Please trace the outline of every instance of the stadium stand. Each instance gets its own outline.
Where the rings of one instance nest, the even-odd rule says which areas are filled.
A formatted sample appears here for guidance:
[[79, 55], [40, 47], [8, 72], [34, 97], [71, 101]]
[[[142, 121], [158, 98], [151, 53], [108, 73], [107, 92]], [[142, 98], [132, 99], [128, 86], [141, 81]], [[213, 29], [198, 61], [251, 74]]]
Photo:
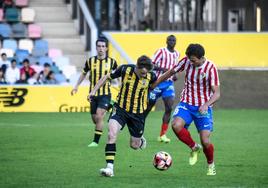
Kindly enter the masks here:
[[[51, 83], [65, 84], [70, 81], [71, 78], [77, 78], [77, 74], [78, 74], [76, 66], [70, 63], [70, 57], [73, 62], [83, 64], [85, 58], [83, 45], [79, 38], [79, 36], [75, 30], [73, 22], [71, 19], [66, 6], [61, 0], [50, 1], [48, 6], [40, 0], [31, 1], [29, 0], [14, 0], [2, 8], [0, 8], [0, 54], [5, 53], [9, 60], [15, 59], [17, 62], [17, 67], [21, 68], [24, 59], [28, 59], [32, 68], [39, 74], [42, 71], [45, 64], [49, 64], [51, 66], [51, 70], [55, 75], [56, 81]], [[30, 84], [37, 84], [39, 80], [30, 82]], [[49, 5], [51, 4], [55, 5], [55, 7]], [[57, 16], [54, 15], [56, 11]]]

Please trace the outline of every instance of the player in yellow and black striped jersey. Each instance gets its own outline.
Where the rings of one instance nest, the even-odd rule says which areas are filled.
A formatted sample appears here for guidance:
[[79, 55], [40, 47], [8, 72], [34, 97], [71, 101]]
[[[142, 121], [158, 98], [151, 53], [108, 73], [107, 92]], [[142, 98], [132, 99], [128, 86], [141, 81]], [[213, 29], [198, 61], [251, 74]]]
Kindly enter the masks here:
[[[77, 82], [77, 83], [71, 93], [72, 95], [76, 93], [80, 84], [85, 78], [88, 72], [89, 74], [89, 82], [90, 80], [89, 92], [91, 92], [95, 86], [98, 81], [104, 76], [110, 73], [117, 68], [117, 62], [112, 58], [107, 56], [108, 44], [107, 39], [103, 38], [99, 38], [96, 42], [97, 56], [90, 57], [85, 63], [82, 73]], [[102, 87], [101, 86], [92, 98], [90, 105], [92, 119], [96, 126], [95, 131], [93, 142], [87, 146], [92, 147], [98, 146], [99, 141], [102, 134], [103, 126], [103, 120], [104, 116], [110, 105], [111, 93], [110, 89], [111, 85], [110, 81], [106, 83]]]
[[130, 145], [134, 150], [139, 148], [144, 149], [146, 146], [146, 141], [143, 136], [145, 119], [144, 113], [147, 107], [148, 90], [150, 87], [153, 88], [162, 81], [161, 77], [157, 81], [155, 73], [150, 71], [153, 66], [150, 59], [146, 56], [141, 56], [137, 61], [137, 65], [123, 65], [119, 67], [116, 71], [103, 77], [96, 85], [92, 91], [89, 96], [94, 96], [96, 91], [108, 80], [117, 78], [122, 77], [122, 82], [121, 87], [115, 104], [109, 120], [109, 135], [107, 143], [105, 149], [105, 153], [106, 157], [107, 167], [100, 169], [100, 173], [104, 176], [114, 176], [113, 169], [113, 165], [115, 157], [116, 151], [116, 139], [120, 129], [122, 130], [127, 123], [127, 125], [131, 136], [130, 139]]

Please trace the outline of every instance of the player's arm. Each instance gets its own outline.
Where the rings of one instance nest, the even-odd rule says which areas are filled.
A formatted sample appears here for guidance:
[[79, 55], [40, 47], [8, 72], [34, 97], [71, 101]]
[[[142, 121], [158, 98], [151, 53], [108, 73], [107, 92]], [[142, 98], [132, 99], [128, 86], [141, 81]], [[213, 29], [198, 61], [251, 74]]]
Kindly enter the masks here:
[[77, 93], [79, 85], [80, 85], [85, 78], [87, 74], [87, 73], [90, 69], [90, 64], [91, 60], [87, 60], [85, 63], [84, 67], [80, 76], [77, 82], [71, 92], [71, 95], [75, 95], [73, 94]]
[[208, 101], [199, 108], [200, 113], [203, 114], [207, 112], [209, 106], [210, 106], [216, 102], [218, 99], [219, 101], [220, 95], [220, 86], [218, 85], [216, 86], [211, 86], [213, 94], [209, 100], [210, 101]]
[[80, 85], [85, 78], [86, 77], [86, 73], [81, 73], [81, 74], [77, 82], [71, 92], [71, 95], [75, 95], [73, 94], [77, 93], [79, 85]]
[[173, 69], [166, 71], [164, 74], [159, 77], [156, 81], [151, 84], [150, 88], [153, 89], [159, 84], [164, 81], [168, 79], [168, 78], [176, 73], [174, 69]]

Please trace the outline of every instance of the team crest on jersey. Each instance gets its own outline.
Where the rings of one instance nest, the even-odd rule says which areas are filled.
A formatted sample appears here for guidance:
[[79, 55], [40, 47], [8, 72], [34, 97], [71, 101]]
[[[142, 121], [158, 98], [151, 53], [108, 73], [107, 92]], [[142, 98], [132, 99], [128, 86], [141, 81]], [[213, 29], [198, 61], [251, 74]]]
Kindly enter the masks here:
[[109, 67], [109, 65], [107, 64], [105, 64], [105, 69], [108, 69]]
[[145, 86], [146, 84], [146, 80], [142, 80], [142, 85]]
[[206, 73], [202, 72], [201, 75], [201, 77], [202, 79], [206, 77]]

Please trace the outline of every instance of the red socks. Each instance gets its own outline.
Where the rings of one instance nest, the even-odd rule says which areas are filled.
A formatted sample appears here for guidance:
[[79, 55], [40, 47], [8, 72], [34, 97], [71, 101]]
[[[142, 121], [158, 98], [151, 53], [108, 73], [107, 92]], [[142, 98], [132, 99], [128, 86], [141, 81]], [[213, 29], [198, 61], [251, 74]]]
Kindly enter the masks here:
[[161, 127], [160, 137], [161, 136], [162, 136], [166, 134], [168, 127], [168, 123], [163, 123]]
[[183, 128], [178, 132], [176, 132], [174, 131], [179, 140], [180, 140], [191, 148], [193, 148], [195, 145], [195, 143], [191, 137], [191, 136], [188, 130], [184, 128]]
[[214, 148], [213, 144], [210, 144], [206, 149], [204, 146], [203, 151], [204, 152], [207, 159], [207, 163], [210, 164], [212, 164], [214, 160]]

